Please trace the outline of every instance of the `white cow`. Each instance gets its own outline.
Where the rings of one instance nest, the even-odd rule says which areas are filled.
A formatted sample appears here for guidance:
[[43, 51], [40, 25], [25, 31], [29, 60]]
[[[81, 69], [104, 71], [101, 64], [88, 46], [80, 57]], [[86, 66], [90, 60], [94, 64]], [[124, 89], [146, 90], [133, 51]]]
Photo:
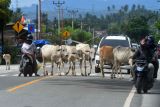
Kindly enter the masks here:
[[90, 75], [91, 74], [92, 64], [91, 51], [89, 44], [85, 44], [82, 43], [78, 44], [76, 46], [77, 53], [79, 57], [80, 65], [81, 73], [82, 77], [84, 75], [82, 69], [82, 64], [84, 61], [85, 75], [86, 76], [87, 76], [86, 67], [87, 69], [86, 61], [89, 61], [90, 67], [90, 72], [87, 74]]
[[[119, 78], [122, 78], [122, 74], [120, 66], [124, 64], [125, 66], [125, 64], [129, 64], [130, 61], [129, 60], [134, 54], [135, 53], [135, 49], [130, 48], [128, 47], [124, 47], [118, 46], [113, 49], [114, 61], [114, 69], [116, 73], [117, 71], [117, 74], [120, 73], [121, 77]], [[119, 69], [119, 72], [118, 71]]]
[[3, 54], [3, 59], [5, 60], [6, 66], [6, 70], [10, 70], [11, 55], [9, 54]]
[[[41, 51], [43, 62], [43, 64], [44, 76], [48, 75], [48, 72], [46, 70], [45, 65], [47, 61], [50, 61], [52, 65], [51, 75], [53, 75], [53, 71], [54, 63], [57, 64], [57, 65], [59, 69], [59, 73], [60, 71], [60, 66], [62, 61], [61, 60], [61, 53], [62, 51], [60, 46], [58, 45], [44, 45], [43, 47], [42, 45]], [[60, 74], [61, 76], [61, 73]]]
[[67, 53], [66, 58], [69, 64], [69, 68], [67, 73], [66, 71], [66, 76], [69, 72], [71, 68], [72, 70], [72, 75], [76, 76], [75, 68], [75, 64], [78, 57], [77, 55], [77, 51], [75, 46], [66, 46]]

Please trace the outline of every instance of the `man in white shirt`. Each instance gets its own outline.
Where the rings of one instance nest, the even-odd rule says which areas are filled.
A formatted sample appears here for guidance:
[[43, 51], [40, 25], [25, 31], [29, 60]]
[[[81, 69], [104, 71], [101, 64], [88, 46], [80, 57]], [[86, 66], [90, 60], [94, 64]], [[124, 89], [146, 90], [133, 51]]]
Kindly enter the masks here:
[[[30, 33], [29, 35], [28, 33], [26, 41], [24, 42], [21, 48], [21, 52], [24, 54], [28, 54], [27, 55], [32, 57], [33, 61], [33, 70], [35, 74], [35, 76], [39, 76], [37, 73], [37, 64], [35, 55], [36, 51], [36, 47], [35, 44], [32, 43], [33, 37]], [[24, 61], [21, 61], [20, 64], [20, 69], [23, 65], [23, 63], [22, 62]], [[19, 77], [21, 75], [20, 73]]]

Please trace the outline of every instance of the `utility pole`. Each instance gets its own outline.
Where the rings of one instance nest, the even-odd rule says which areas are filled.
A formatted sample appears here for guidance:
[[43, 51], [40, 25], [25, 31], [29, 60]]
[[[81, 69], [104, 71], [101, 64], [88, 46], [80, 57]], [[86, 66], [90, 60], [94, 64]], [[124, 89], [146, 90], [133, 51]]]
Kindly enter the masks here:
[[93, 41], [92, 42], [94, 47], [94, 41], [95, 37], [94, 28], [93, 29], [93, 36], [92, 37]]
[[64, 4], [65, 4], [64, 0], [63, 2], [60, 2], [60, 0], [57, 1], [59, 2], [54, 2], [53, 0], [53, 4], [55, 4], [58, 8], [58, 34], [60, 37], [60, 30], [61, 32], [60, 23], [60, 7]]
[[39, 20], [38, 16], [39, 12], [38, 11], [38, 3], [36, 6], [36, 40], [38, 40], [39, 36], [39, 27], [38, 29], [39, 25], [39, 21], [38, 18]]
[[42, 19], [41, 14], [41, 0], [39, 0], [38, 15], [38, 39], [40, 39], [41, 27], [41, 19], [42, 21], [41, 17]]
[[72, 20], [72, 29], [74, 29], [74, 16], [76, 16], [76, 13], [79, 11], [77, 10], [71, 10], [67, 11], [71, 14]]
[[61, 15], [61, 19], [62, 17], [61, 22], [61, 26], [63, 32], [64, 26], [64, 11], [68, 9], [63, 9], [62, 7], [61, 12], [62, 10]]

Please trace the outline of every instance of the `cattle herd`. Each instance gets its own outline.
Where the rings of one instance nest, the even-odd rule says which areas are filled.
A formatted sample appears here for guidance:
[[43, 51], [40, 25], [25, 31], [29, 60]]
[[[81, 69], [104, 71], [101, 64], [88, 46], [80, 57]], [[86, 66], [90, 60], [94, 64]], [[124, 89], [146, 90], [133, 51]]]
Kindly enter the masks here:
[[[51, 62], [52, 69], [51, 70], [51, 75], [54, 75], [53, 70], [55, 64], [58, 67], [59, 75], [61, 75], [61, 71], [60, 68], [64, 66], [65, 63], [69, 63], [69, 67], [66, 73], [64, 74], [67, 75], [72, 69], [72, 75], [76, 76], [75, 67], [76, 67], [75, 65], [77, 61], [79, 62], [80, 70], [81, 70], [81, 74], [82, 76], [86, 76], [91, 74], [92, 64], [92, 59], [94, 55], [94, 49], [91, 49], [89, 45], [90, 44], [77, 44], [76, 46], [72, 46], [62, 45], [61, 46], [57, 45], [47, 45], [49, 44], [42, 46], [41, 51], [43, 70], [44, 76], [48, 75], [48, 70], [47, 72], [45, 65], [46, 67], [46, 62]], [[90, 70], [87, 74], [87, 63], [88, 61], [90, 66]], [[84, 65], [84, 72], [83, 74], [82, 65]]]
[[[82, 77], [83, 76], [88, 76], [91, 74], [92, 68], [92, 59], [94, 58], [95, 50], [94, 48], [90, 48], [89, 44], [85, 44], [81, 43], [75, 46], [61, 45], [62, 46], [56, 45], [51, 45], [47, 44], [43, 46], [42, 47], [40, 52], [41, 54], [42, 60], [43, 72], [44, 76], [48, 75], [48, 71], [46, 69], [46, 62], [50, 62], [51, 64], [51, 75], [54, 75], [53, 69], [55, 64], [58, 68], [58, 72], [60, 76], [62, 74], [60, 67], [64, 67], [64, 64], [69, 63], [68, 70], [66, 70], [65, 75], [68, 75], [71, 70], [72, 72], [70, 73], [74, 76], [76, 76], [76, 72], [75, 68], [76, 66], [76, 62], [79, 62], [79, 65]], [[115, 78], [115, 75], [119, 76], [119, 74], [121, 75], [120, 78], [122, 78], [122, 74], [120, 66], [124, 64], [130, 64], [132, 67], [132, 62], [131, 58], [135, 52], [136, 51], [128, 47], [124, 47], [118, 46], [114, 48], [110, 46], [103, 46], [100, 48], [99, 55], [100, 62], [98, 65], [101, 71], [103, 77], [105, 76], [103, 68], [104, 64], [108, 64], [111, 65], [112, 72], [111, 73], [111, 78]], [[5, 59], [6, 63], [6, 69], [10, 69], [10, 64], [11, 56], [8, 54], [4, 54], [3, 57]], [[88, 72], [87, 67], [87, 62], [89, 62], [89, 66], [90, 70]], [[84, 71], [83, 69], [84, 66]]]

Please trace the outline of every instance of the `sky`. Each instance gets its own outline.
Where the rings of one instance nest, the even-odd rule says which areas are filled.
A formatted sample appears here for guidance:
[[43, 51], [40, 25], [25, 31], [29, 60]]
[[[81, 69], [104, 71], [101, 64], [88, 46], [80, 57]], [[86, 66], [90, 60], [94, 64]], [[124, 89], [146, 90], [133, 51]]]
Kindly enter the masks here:
[[[137, 2], [146, 6], [149, 8], [157, 7], [158, 9], [160, 7], [160, 3], [156, 2], [159, 0], [97, 0], [100, 1], [106, 1], [106, 3], [111, 3], [109, 2], [113, 3], [114, 2], [116, 4], [125, 3], [123, 4], [131, 3], [135, 3], [133, 4], [137, 3]], [[32, 5], [33, 4], [38, 4], [38, 0], [11, 0], [11, 8], [16, 8], [16, 1], [18, 1], [18, 7], [28, 7]], [[46, 0], [44, 0], [49, 2], [54, 1], [52, 0]], [[77, 0], [75, 1], [81, 2], [81, 0]], [[66, 1], [67, 3], [67, 0], [60, 0], [61, 1]], [[87, 0], [90, 1], [94, 1], [92, 0]], [[57, 0], [53, 0], [55, 1], [59, 1]], [[43, 1], [45, 1], [43, 0], [41, 0]]]
[[32, 5], [33, 4], [38, 4], [38, 0], [11, 0], [11, 7], [16, 8], [16, 1], [18, 1], [18, 7], [25, 7], [26, 6], [27, 7]]

